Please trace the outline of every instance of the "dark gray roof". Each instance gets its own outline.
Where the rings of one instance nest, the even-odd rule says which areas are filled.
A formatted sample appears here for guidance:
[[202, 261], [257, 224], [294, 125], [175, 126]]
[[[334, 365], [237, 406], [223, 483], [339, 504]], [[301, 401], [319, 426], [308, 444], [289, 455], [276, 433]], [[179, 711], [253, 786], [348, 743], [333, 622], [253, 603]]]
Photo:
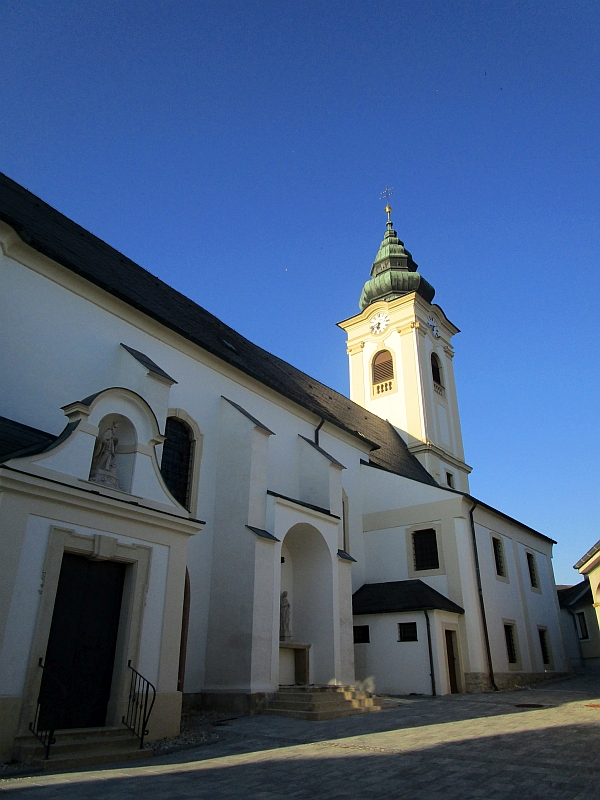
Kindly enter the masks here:
[[0, 172], [0, 219], [14, 228], [22, 239], [33, 248], [152, 318], [231, 365], [332, 424], [360, 437], [378, 448], [371, 455], [372, 461], [390, 471], [430, 485], [438, 485], [416, 458], [409, 452], [405, 443], [390, 424], [330, 388], [252, 343], [205, 310], [66, 217]]
[[257, 535], [261, 538], [276, 542], [282, 541], [276, 537], [272, 534], [264, 529], [262, 529], [249, 525], [244, 526]]
[[353, 615], [359, 615], [426, 610], [444, 610], [456, 613], [463, 614], [465, 610], [419, 579], [369, 584], [365, 584], [353, 594]]
[[145, 354], [126, 345], [121, 342], [121, 346], [150, 372], [176, 385], [177, 382]]
[[573, 586], [557, 589], [560, 608], [574, 608], [593, 604], [593, 597], [589, 581], [586, 577], [583, 581]]
[[251, 421], [254, 425], [271, 435], [275, 435], [276, 434], [272, 431], [255, 417], [249, 413], [246, 409], [222, 395], [222, 399], [223, 399], [242, 414], [244, 416]]
[[599, 541], [580, 558], [574, 566], [574, 569], [578, 570], [584, 566], [590, 559], [600, 551], [600, 541]]
[[0, 416], [0, 459], [4, 459], [9, 456], [33, 454], [37, 452], [41, 452], [56, 440], [56, 436], [20, 423]]

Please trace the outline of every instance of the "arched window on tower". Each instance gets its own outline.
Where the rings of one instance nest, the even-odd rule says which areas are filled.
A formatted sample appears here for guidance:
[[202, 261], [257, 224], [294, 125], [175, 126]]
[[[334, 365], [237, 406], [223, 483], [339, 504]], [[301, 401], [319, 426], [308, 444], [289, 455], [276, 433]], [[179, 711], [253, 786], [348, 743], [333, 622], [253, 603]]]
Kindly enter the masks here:
[[180, 504], [189, 509], [190, 504], [194, 443], [192, 432], [188, 425], [174, 417], [168, 417], [166, 423], [165, 430], [166, 440], [163, 445], [161, 465], [161, 474], [170, 492]]
[[442, 371], [442, 367], [440, 361], [438, 357], [435, 353], [431, 353], [431, 366], [433, 381], [436, 386], [443, 388]]
[[372, 363], [372, 377], [374, 394], [378, 395], [392, 390], [393, 386], [394, 372], [393, 358], [391, 352], [387, 350], [383, 350], [376, 354]]

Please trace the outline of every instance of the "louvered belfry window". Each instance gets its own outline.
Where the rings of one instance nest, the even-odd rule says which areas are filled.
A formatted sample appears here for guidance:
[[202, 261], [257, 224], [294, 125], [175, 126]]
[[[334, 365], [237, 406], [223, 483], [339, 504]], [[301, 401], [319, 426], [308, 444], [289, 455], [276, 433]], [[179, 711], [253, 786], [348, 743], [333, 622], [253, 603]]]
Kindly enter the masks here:
[[166, 422], [165, 430], [166, 440], [163, 445], [163, 449], [161, 465], [161, 472], [168, 489], [178, 502], [185, 507], [189, 509], [193, 446], [191, 432], [186, 424], [173, 417], [169, 417]]
[[373, 360], [373, 384], [377, 384], [393, 380], [394, 376], [394, 372], [392, 354], [386, 350], [378, 353]]
[[434, 383], [440, 386], [443, 386], [442, 379], [442, 374], [441, 365], [438, 357], [435, 353], [431, 353], [431, 363], [432, 375]]

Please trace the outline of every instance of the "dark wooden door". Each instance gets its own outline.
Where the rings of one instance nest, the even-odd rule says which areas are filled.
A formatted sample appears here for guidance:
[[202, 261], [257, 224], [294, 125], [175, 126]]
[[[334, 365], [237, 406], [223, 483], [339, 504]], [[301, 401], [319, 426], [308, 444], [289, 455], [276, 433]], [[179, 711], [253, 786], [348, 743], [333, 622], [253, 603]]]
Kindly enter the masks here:
[[61, 728], [97, 727], [105, 724], [112, 678], [126, 564], [110, 561], [92, 561], [81, 556], [65, 553], [62, 562], [45, 661], [46, 670], [42, 679], [40, 695], [40, 716], [39, 725], [40, 729]]
[[451, 630], [445, 630], [446, 649], [451, 693], [459, 693], [457, 675], [457, 657], [455, 636], [455, 632]]

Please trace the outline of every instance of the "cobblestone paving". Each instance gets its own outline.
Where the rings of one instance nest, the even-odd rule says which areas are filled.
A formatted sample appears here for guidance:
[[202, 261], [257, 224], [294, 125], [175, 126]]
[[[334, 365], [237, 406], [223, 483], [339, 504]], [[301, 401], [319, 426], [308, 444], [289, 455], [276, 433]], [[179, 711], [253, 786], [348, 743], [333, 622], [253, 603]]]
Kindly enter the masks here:
[[[191, 798], [218, 800], [273, 800], [287, 798], [419, 798], [426, 800], [510, 799], [593, 800], [600, 798], [600, 709], [586, 705], [600, 702], [600, 676], [587, 676], [559, 682], [535, 690], [438, 698], [406, 698], [399, 708], [338, 720], [317, 723], [262, 716], [240, 718], [218, 727], [220, 742], [134, 764], [106, 766], [75, 772], [0, 780], [0, 792], [15, 793], [15, 799], [64, 800], [119, 800], [136, 796], [148, 800], [181, 800]], [[543, 708], [519, 708], [516, 704], [541, 704]]]

